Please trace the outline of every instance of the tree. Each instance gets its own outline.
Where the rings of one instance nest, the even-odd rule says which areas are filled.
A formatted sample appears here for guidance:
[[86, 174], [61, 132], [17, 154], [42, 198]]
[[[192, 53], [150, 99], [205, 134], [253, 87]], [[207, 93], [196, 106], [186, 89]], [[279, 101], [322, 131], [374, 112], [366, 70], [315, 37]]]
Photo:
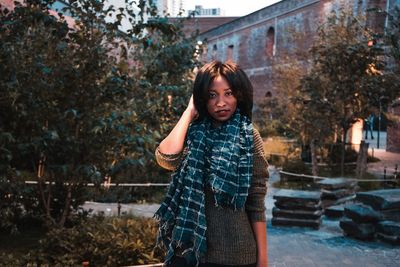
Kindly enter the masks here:
[[[141, 177], [152, 177], [153, 153], [157, 141], [171, 127], [171, 123], [183, 107], [190, 83], [189, 73], [196, 63], [193, 58], [195, 42], [181, 34], [181, 26], [158, 17], [147, 20], [145, 15], [154, 15], [154, 8], [145, 1], [138, 2], [141, 12], [134, 15], [130, 7], [117, 11], [112, 6], [106, 7], [103, 1], [72, 0], [64, 11], [73, 16], [75, 27], [70, 29], [63, 14], [54, 15], [49, 9], [52, 1], [29, 0], [23, 5], [19, 5], [11, 12], [3, 9], [0, 20], [0, 135], [2, 142], [0, 146], [7, 160], [2, 166], [0, 176], [12, 183], [14, 178], [9, 175], [9, 170], [15, 170], [38, 181], [37, 204], [52, 224], [64, 225], [72, 209], [76, 209], [84, 200], [86, 192], [84, 185], [91, 182], [99, 185], [106, 176], [115, 177], [124, 170], [131, 169]], [[137, 17], [131, 20], [132, 28], [125, 34], [117, 29], [125, 12]], [[111, 12], [118, 13], [115, 21], [105, 21]], [[172, 104], [168, 102], [168, 95], [173, 96]], [[173, 69], [167, 67], [175, 59]]]
[[[337, 129], [338, 140], [341, 144], [341, 172], [343, 176], [345, 148], [347, 132], [357, 120], [365, 118], [378, 107], [382, 98], [393, 99], [398, 93], [398, 89], [391, 87], [390, 78], [384, 71], [383, 50], [377, 36], [367, 29], [364, 22], [358, 17], [354, 17], [351, 10], [339, 9], [338, 13], [333, 12], [324, 25], [317, 30], [317, 39], [310, 51], [312, 62], [310, 72], [301, 80], [300, 94], [307, 103], [303, 108], [307, 109], [302, 114], [307, 122], [318, 127], [323, 126], [328, 129]], [[310, 131], [310, 134], [317, 133], [316, 138], [333, 136], [331, 131], [323, 133]], [[320, 123], [315, 122], [316, 117]]]

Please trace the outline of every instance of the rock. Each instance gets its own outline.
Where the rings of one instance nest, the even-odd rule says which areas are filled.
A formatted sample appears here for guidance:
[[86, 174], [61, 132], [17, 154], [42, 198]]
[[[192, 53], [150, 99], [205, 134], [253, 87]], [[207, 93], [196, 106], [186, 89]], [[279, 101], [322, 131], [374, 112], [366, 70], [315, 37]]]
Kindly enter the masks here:
[[341, 198], [336, 200], [332, 199], [323, 199], [322, 202], [322, 207], [325, 209], [330, 206], [342, 204], [347, 202], [352, 201], [355, 199], [356, 195], [352, 195], [350, 196]]
[[317, 182], [317, 183], [322, 189], [331, 190], [335, 190], [343, 188], [354, 188], [358, 182], [355, 180], [343, 178], [327, 178], [322, 180]]
[[323, 189], [321, 191], [321, 199], [332, 199], [336, 200], [341, 198], [353, 195], [355, 195], [355, 193], [353, 189], [339, 189], [331, 191]]
[[353, 220], [357, 223], [373, 223], [378, 222], [381, 218], [380, 214], [371, 208], [371, 207], [360, 204], [352, 204], [350, 205], [346, 205], [344, 209], [344, 213], [347, 217], [352, 219]]
[[344, 213], [344, 206], [340, 205], [334, 205], [336, 206], [332, 206], [325, 209], [324, 213], [327, 217], [332, 218], [338, 218], [343, 217]]
[[376, 230], [378, 233], [382, 233], [387, 235], [400, 237], [400, 224], [399, 222], [389, 221], [380, 221], [376, 226]]
[[384, 190], [379, 190], [363, 192], [356, 193], [356, 200], [368, 205], [372, 206], [376, 210], [390, 210], [388, 209], [400, 210], [400, 189], [382, 189]]
[[291, 226], [308, 227], [316, 229], [319, 229], [321, 223], [321, 219], [312, 220], [308, 219], [297, 219], [285, 218], [281, 218], [273, 217], [271, 221], [272, 225], [277, 226]]
[[388, 220], [393, 221], [400, 222], [400, 209], [393, 209], [391, 210], [382, 210], [380, 211], [381, 215], [384, 220]]
[[347, 235], [363, 240], [371, 240], [374, 238], [375, 234], [375, 228], [374, 224], [358, 224], [351, 220], [351, 219], [344, 217], [340, 222], [340, 226]]
[[394, 245], [400, 245], [400, 237], [398, 236], [392, 236], [381, 233], [378, 233], [376, 234], [378, 238], [387, 243]]
[[276, 207], [282, 209], [287, 209], [291, 210], [295, 209], [299, 209], [311, 211], [315, 211], [322, 210], [321, 201], [317, 203], [314, 202], [300, 203], [288, 201], [282, 201], [278, 202], [278, 201], [274, 203]]
[[276, 207], [275, 206], [272, 210], [273, 217], [285, 218], [304, 219], [310, 219], [315, 220], [320, 218], [322, 214], [322, 210], [313, 211], [295, 210], [290, 210], [280, 209]]
[[294, 200], [299, 203], [307, 203], [311, 202], [316, 204], [316, 203], [320, 202], [321, 194], [319, 191], [305, 191], [295, 190], [281, 189], [272, 197], [275, 199], [279, 202], [282, 201], [292, 201]]

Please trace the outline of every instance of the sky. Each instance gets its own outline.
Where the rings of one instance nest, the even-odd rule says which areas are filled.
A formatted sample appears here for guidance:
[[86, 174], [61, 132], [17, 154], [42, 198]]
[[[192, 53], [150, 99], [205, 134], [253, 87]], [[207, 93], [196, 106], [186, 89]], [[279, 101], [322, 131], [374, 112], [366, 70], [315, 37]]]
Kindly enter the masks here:
[[225, 10], [225, 16], [243, 16], [265, 7], [272, 4], [281, 1], [279, 0], [186, 0], [186, 5], [188, 10], [194, 10], [195, 5], [201, 5], [205, 8], [220, 8]]

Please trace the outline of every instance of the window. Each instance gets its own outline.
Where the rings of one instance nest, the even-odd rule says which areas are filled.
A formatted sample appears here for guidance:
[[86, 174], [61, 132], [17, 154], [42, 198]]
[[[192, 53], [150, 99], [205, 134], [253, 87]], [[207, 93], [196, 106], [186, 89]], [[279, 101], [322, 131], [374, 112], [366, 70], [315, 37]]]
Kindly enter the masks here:
[[270, 27], [267, 33], [266, 51], [266, 54], [269, 58], [274, 56], [275, 54], [275, 31], [273, 27]]
[[227, 60], [233, 60], [233, 53], [234, 45], [230, 45], [228, 46], [227, 55]]
[[213, 45], [212, 56], [212, 60], [216, 60], [217, 56], [217, 45], [215, 44]]

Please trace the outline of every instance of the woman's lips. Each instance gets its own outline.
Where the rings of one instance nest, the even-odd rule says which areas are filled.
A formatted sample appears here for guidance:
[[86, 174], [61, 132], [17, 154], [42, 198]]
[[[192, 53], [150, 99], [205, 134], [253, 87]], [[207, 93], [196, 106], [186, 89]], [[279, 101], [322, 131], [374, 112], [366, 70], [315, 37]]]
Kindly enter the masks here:
[[224, 117], [228, 115], [229, 114], [229, 110], [218, 110], [220, 111], [216, 111], [217, 115], [220, 117]]

